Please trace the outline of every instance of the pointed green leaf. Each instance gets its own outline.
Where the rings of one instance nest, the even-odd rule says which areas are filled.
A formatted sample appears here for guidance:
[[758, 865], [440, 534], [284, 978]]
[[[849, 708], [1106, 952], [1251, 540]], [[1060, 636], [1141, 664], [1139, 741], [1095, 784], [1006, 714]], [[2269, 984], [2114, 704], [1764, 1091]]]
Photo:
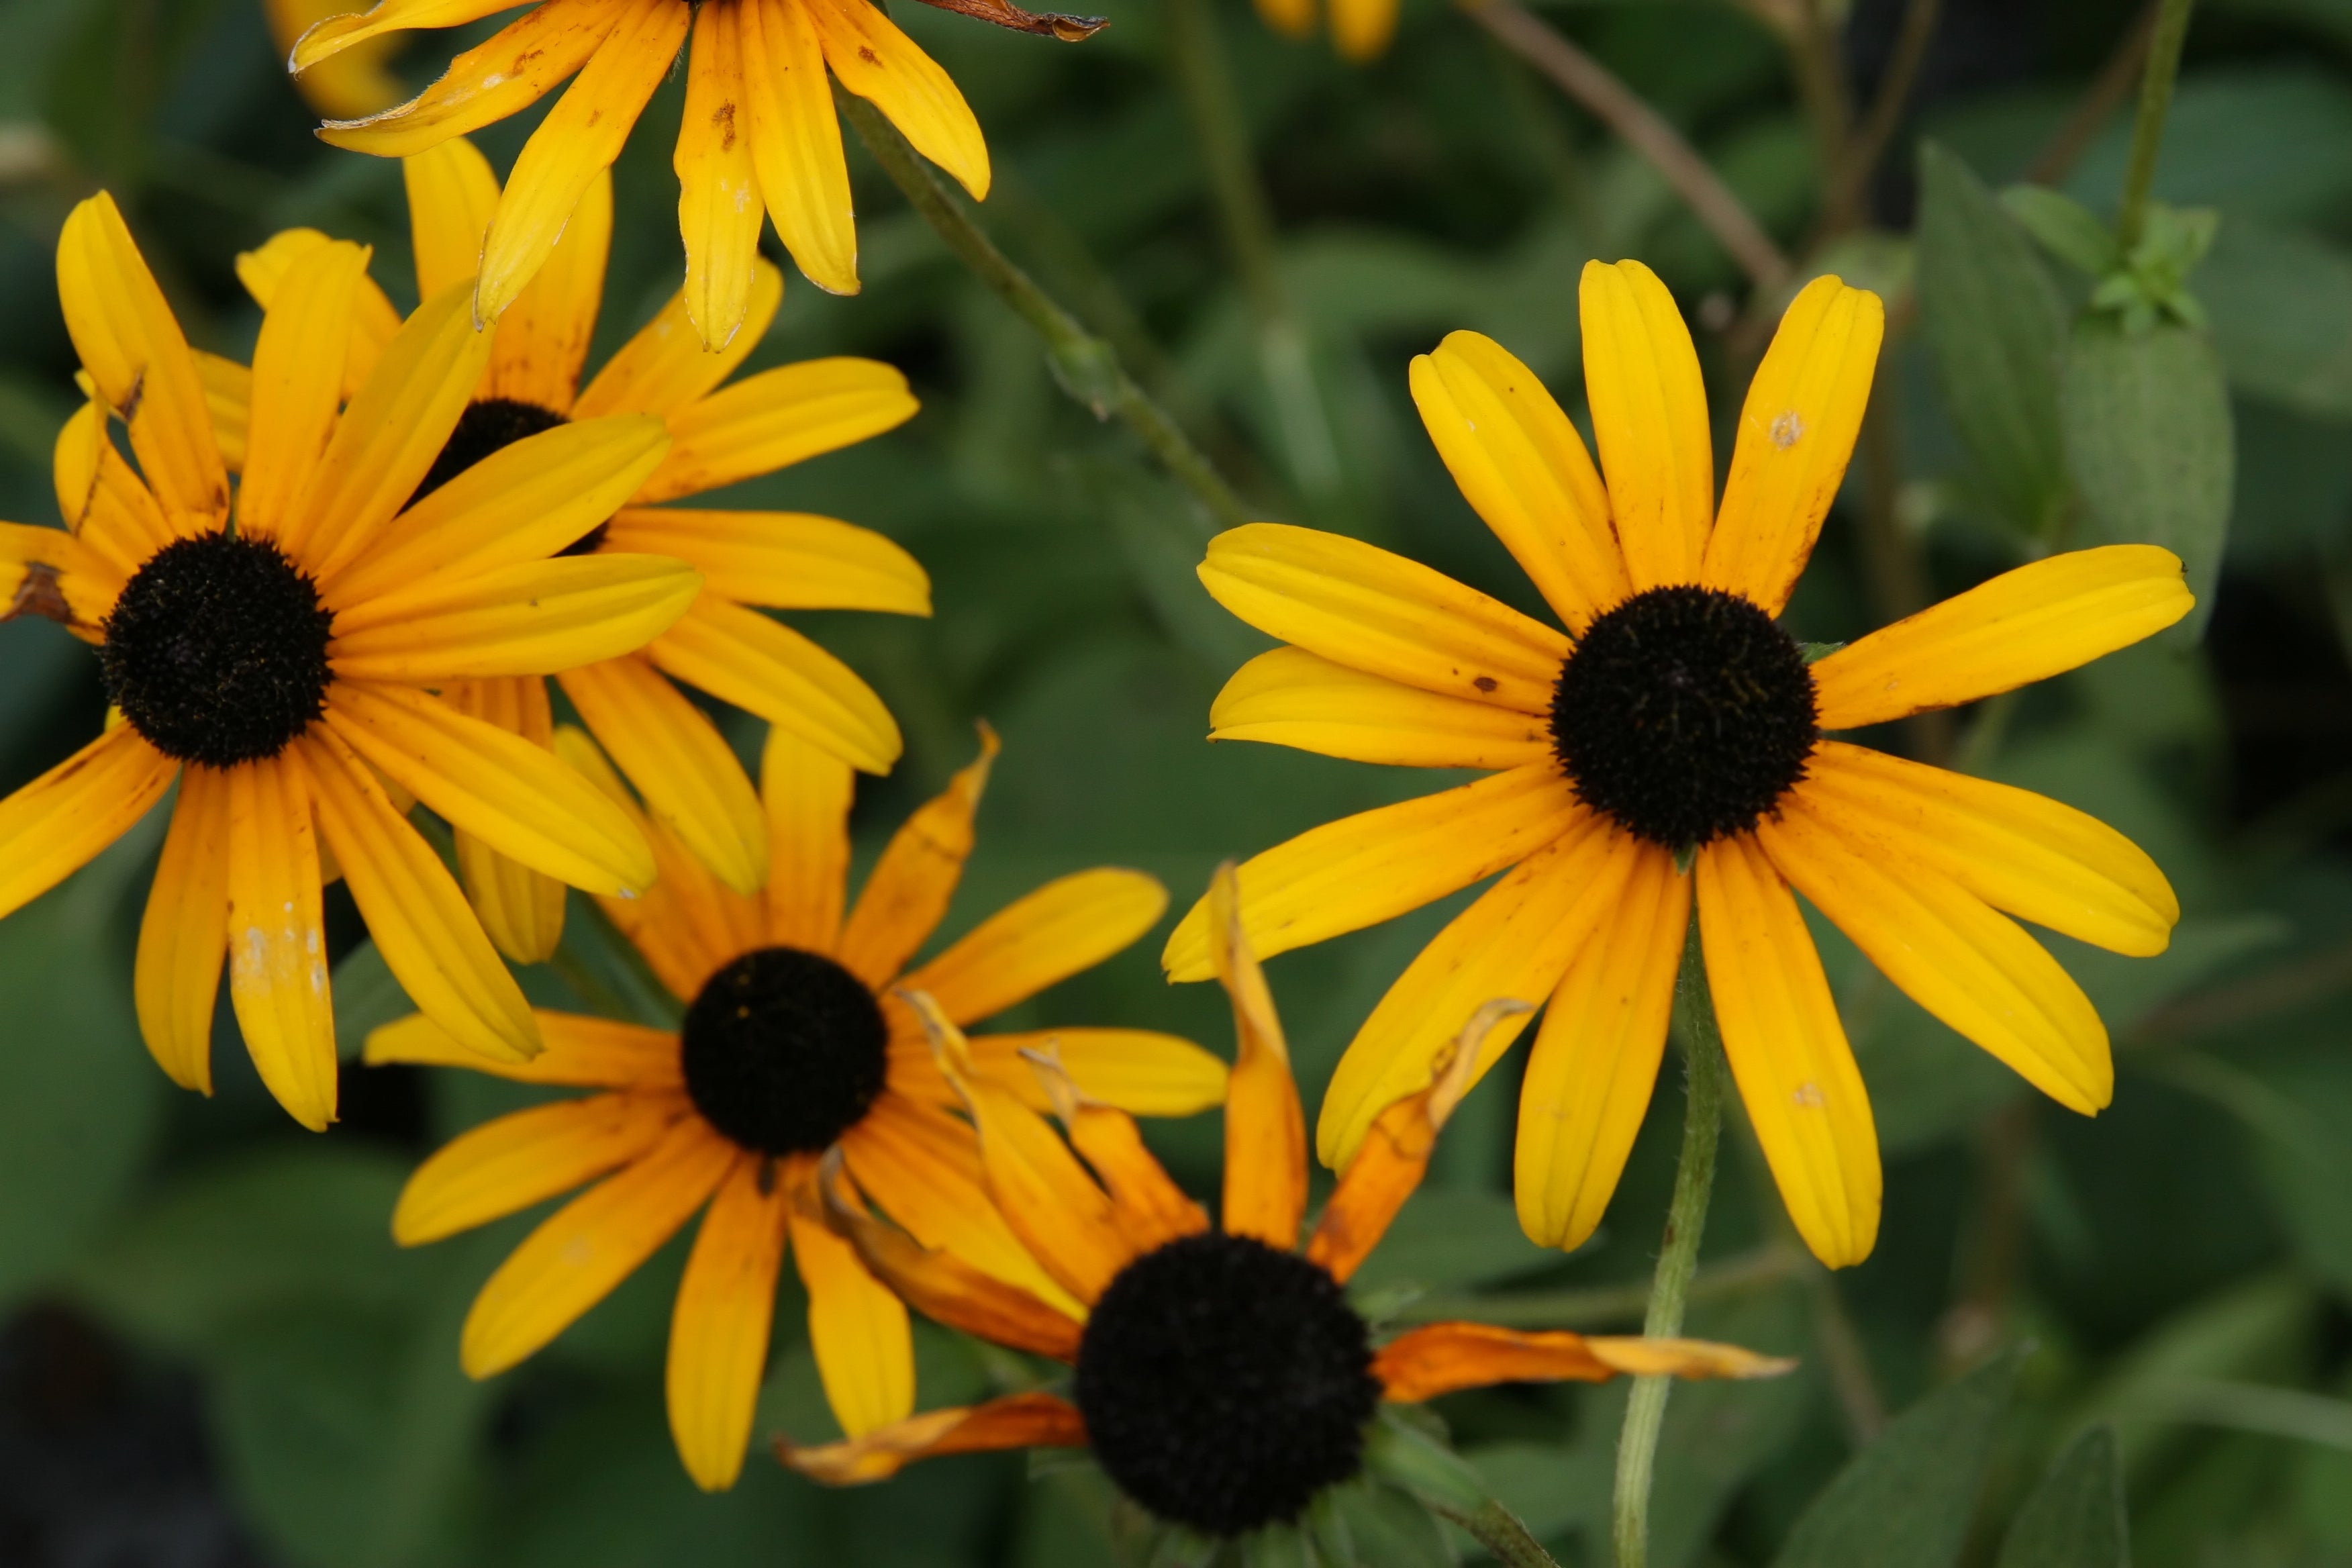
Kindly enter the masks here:
[[2065, 1452], [2013, 1518], [1997, 1568], [2129, 1568], [2128, 1540], [2118, 1450], [2113, 1429], [2101, 1426], [2085, 1432]]
[[2000, 194], [2001, 203], [2050, 253], [2093, 278], [2103, 276], [2120, 260], [2115, 238], [2105, 226], [2081, 203], [2047, 186], [2022, 184], [2007, 187]]

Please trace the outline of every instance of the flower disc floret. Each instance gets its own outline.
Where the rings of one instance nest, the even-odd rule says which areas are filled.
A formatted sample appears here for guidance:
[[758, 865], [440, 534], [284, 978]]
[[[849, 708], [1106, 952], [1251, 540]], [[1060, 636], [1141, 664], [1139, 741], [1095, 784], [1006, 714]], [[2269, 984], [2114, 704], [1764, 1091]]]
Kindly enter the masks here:
[[1801, 649], [1758, 605], [1740, 595], [1692, 585], [1669, 585], [1637, 594], [1593, 620], [1561, 667], [1550, 710], [1553, 749], [1583, 801], [1638, 837], [1676, 851], [1751, 830], [1802, 777], [1819, 734], [1814, 683]]
[[1222, 1536], [1236, 1535], [1297, 1516], [1320, 1489], [1351, 1479], [1361, 1467], [1364, 1427], [1379, 1401], [1365, 1321], [1349, 1307], [1331, 1275], [1318, 1265], [1245, 1236], [1203, 1233], [1181, 1238], [1135, 1259], [1114, 1278], [1092, 1310], [1077, 1357], [1074, 1393], [1091, 1447], [1106, 1471], [1131, 1498], [1159, 1517]]
[[141, 736], [172, 759], [219, 769], [275, 757], [324, 714], [325, 692], [333, 677], [327, 653], [333, 616], [320, 603], [313, 581], [269, 540], [217, 532], [176, 541], [153, 554], [129, 581], [105, 623], [100, 663], [110, 698]]
[[772, 1155], [822, 1152], [863, 1119], [886, 1085], [887, 1028], [877, 1000], [866, 985], [833, 959], [791, 947], [772, 947], [747, 952], [726, 964], [707, 981], [688, 1011], [681, 1030], [683, 1075], [689, 1096], [706, 1121], [746, 1149]]

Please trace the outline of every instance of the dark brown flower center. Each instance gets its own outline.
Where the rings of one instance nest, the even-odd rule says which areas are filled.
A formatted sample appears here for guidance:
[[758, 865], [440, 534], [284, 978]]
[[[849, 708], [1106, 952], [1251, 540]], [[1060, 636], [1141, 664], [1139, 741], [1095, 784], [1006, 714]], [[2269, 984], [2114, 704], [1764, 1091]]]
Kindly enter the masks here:
[[682, 1068], [689, 1097], [707, 1121], [742, 1147], [771, 1155], [822, 1152], [863, 1119], [886, 1084], [887, 1029], [879, 1004], [865, 984], [830, 958], [796, 949], [776, 946], [743, 954], [714, 973], [690, 1005], [681, 1028]]

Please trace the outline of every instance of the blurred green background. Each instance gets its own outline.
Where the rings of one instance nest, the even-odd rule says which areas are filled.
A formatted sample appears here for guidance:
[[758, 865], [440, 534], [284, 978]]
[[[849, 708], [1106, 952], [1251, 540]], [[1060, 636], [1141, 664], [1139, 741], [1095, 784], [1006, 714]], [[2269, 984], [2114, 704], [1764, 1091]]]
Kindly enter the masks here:
[[[2235, 432], [2189, 478], [2232, 488], [2231, 531], [2205, 641], [2144, 646], [2043, 688], [1960, 742], [1977, 766], [2094, 811], [2147, 846], [2179, 888], [2185, 918], [2166, 957], [2125, 961], [2053, 941], [2105, 1010], [2119, 1055], [2115, 1107], [2093, 1122], [2042, 1102], [1824, 939], [1885, 1145], [1886, 1217], [1875, 1257], [1832, 1280], [1794, 1253], [1743, 1133], [1727, 1146], [1693, 1331], [1804, 1358], [1788, 1381], [1678, 1392], [1668, 1413], [1656, 1508], [1660, 1564], [1993, 1562], [2009, 1515], [2075, 1432], [2113, 1423], [2142, 1564], [2352, 1564], [2352, 0], [2212, 0], [2198, 13], [2156, 192], [2220, 212], [2219, 242], [2189, 285], [2210, 316]], [[669, 1450], [660, 1388], [676, 1245], [546, 1352], [488, 1385], [458, 1374], [456, 1329], [472, 1292], [531, 1218], [410, 1254], [387, 1238], [393, 1194], [425, 1150], [529, 1093], [460, 1073], [347, 1068], [341, 1126], [305, 1135], [260, 1090], [223, 1009], [212, 1100], [177, 1092], [144, 1058], [130, 1014], [131, 952], [160, 818], [0, 931], [0, 1563], [131, 1565], [1087, 1564], [1108, 1559], [1102, 1484], [1081, 1468], [1028, 1477], [1017, 1456], [950, 1459], [864, 1492], [822, 1493], [756, 1455], [732, 1494], [696, 1494]], [[899, 21], [955, 74], [988, 131], [999, 183], [981, 218], [1003, 247], [1112, 341], [1265, 514], [1385, 543], [1530, 609], [1528, 585], [1456, 494], [1412, 413], [1405, 363], [1456, 326], [1486, 331], [1530, 363], [1581, 419], [1575, 275], [1584, 258], [1640, 256], [1668, 279], [1695, 323], [1723, 430], [1771, 310], [1653, 172], [1455, 11], [1408, 0], [1397, 47], [1363, 70], [1217, 5], [1277, 226], [1280, 271], [1312, 373], [1307, 428], [1277, 418], [1165, 46], [1163, 0], [1104, 0], [1114, 26], [1071, 47], [900, 5]], [[865, 295], [835, 300], [796, 278], [752, 364], [854, 352], [904, 367], [925, 406], [904, 430], [741, 489], [740, 501], [829, 512], [888, 531], [932, 572], [936, 617], [802, 616], [884, 693], [908, 734], [906, 760], [857, 803], [864, 855], [972, 752], [979, 716], [1005, 739], [950, 934], [1054, 873], [1109, 861], [1159, 873], [1183, 909], [1218, 859], [1447, 780], [1202, 740], [1219, 681], [1264, 643], [1212, 605], [1191, 574], [1211, 527], [1125, 436], [1065, 398], [1025, 327], [961, 270], [854, 144]], [[2057, 426], [2056, 362], [2089, 281], [2031, 243], [1986, 195], [2036, 170], [2103, 216], [2116, 201], [2130, 109], [2063, 132], [2139, 12], [2121, 0], [1946, 0], [1913, 102], [1835, 263], [1896, 303], [1871, 437], [1790, 616], [1799, 637], [1836, 640], [2016, 563], [2052, 516], [2084, 539], [2200, 527], [2133, 433]], [[257, 327], [233, 257], [296, 223], [369, 242], [394, 297], [413, 300], [398, 166], [321, 147], [251, 0], [0, 0], [0, 517], [55, 524], [50, 442], [75, 399], [49, 250], [73, 201], [111, 188], [196, 343], [243, 357]], [[1680, 1121], [1672, 1068], [1602, 1236], [1566, 1259], [1520, 1237], [1506, 1194], [1516, 1054], [1449, 1127], [1434, 1176], [1362, 1278], [1389, 1310], [1427, 1316], [1475, 1293], [1497, 1321], [1622, 1330], [1637, 1322]], [[1773, 16], [1808, 16], [1803, 1], [1586, 0], [1543, 10], [1685, 131], [1792, 255], [1806, 256], [1823, 187], [1818, 146]], [[1601, 1563], [1621, 1390], [1504, 1389], [1440, 1402], [1457, 1441], [1565, 1563]], [[1271, 965], [1311, 1106], [1352, 1028], [1454, 902]], [[97, 732], [97, 661], [54, 625], [0, 624], [0, 786], [13, 789]], [[677, 286], [672, 79], [625, 155], [601, 360]], [[1036, 1021], [1150, 1024], [1230, 1047], [1216, 994], [1160, 982], [1160, 935], [1023, 1009]], [[1870, 1434], [1941, 1388], [1899, 1462], [1840, 1484], [1895, 1524], [1879, 1555], [1791, 1526]], [[1819, 0], [1832, 74], [1866, 104], [1895, 41], [1899, 2]], [[788, 1281], [761, 1430], [830, 1432]], [[404, 1007], [335, 889], [343, 1046]], [[924, 1404], [984, 1392], [995, 1365], [954, 1336], [922, 1331]], [[1219, 1137], [1213, 1115], [1150, 1131], [1188, 1184], [1212, 1190]], [[2024, 1344], [2009, 1406], [1961, 1373]], [[425, 34], [394, 62], [421, 86], [459, 39]], [[504, 168], [537, 111], [479, 138]], [[1934, 752], [1956, 732], [1931, 727], [1874, 738]], [[2004, 446], [1988, 409], [2042, 411]], [[580, 921], [571, 963], [604, 963]]]

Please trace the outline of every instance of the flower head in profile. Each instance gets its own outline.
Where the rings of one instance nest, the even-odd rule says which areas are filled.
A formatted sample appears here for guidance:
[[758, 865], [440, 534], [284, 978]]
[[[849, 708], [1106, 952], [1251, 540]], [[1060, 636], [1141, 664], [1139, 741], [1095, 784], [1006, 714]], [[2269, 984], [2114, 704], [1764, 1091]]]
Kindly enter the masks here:
[[1302, 1247], [1308, 1171], [1303, 1115], [1273, 1000], [1235, 915], [1232, 869], [1223, 868], [1210, 892], [1213, 964], [1233, 999], [1239, 1046], [1225, 1103], [1225, 1165], [1218, 1225], [1172, 1181], [1143, 1144], [1133, 1119], [1092, 1093], [1049, 1042], [1029, 1054], [1066, 1132], [1061, 1136], [1013, 1085], [982, 1071], [982, 1056], [937, 1005], [917, 994], [941, 1064], [975, 1124], [990, 1194], [1012, 1230], [1064, 1293], [1055, 1302], [987, 1278], [874, 1217], [832, 1169], [823, 1184], [828, 1216], [878, 1276], [929, 1315], [980, 1337], [1068, 1363], [1066, 1393], [1038, 1391], [928, 1413], [824, 1447], [778, 1446], [787, 1466], [835, 1484], [877, 1480], [923, 1457], [1019, 1447], [1086, 1447], [1127, 1498], [1166, 1531], [1226, 1540], [1288, 1527], [1334, 1489], [1392, 1468], [1410, 1489], [1407, 1433], [1381, 1413], [1448, 1392], [1509, 1382], [1607, 1380], [1622, 1373], [1745, 1378], [1779, 1373], [1790, 1363], [1708, 1342], [1517, 1331], [1468, 1321], [1433, 1322], [1375, 1344], [1375, 1331], [1344, 1289], [1421, 1181], [1439, 1131], [1468, 1086], [1481, 1036], [1524, 1003], [1496, 1001], [1476, 1007], [1428, 1084], [1381, 1109]]
[[[687, 1471], [706, 1489], [730, 1487], [739, 1474], [766, 1363], [777, 1275], [789, 1250], [809, 1298], [808, 1334], [833, 1411], [853, 1435], [888, 1427], [912, 1409], [914, 1366], [905, 1308], [817, 1218], [815, 1175], [826, 1157], [909, 1233], [999, 1288], [1065, 1300], [988, 1203], [974, 1139], [896, 985], [919, 986], [958, 1021], [986, 1019], [1129, 946], [1160, 917], [1166, 894], [1141, 872], [1102, 868], [1061, 878], [1013, 902], [918, 967], [907, 966], [943, 917], [973, 842], [973, 820], [995, 744], [907, 823], [881, 854], [855, 904], [844, 910], [853, 772], [781, 728], [768, 740], [761, 779], [774, 858], [763, 896], [741, 896], [714, 879], [658, 822], [645, 823], [662, 876], [646, 896], [604, 905], [685, 1011], [677, 1029], [655, 1029], [556, 1011], [538, 1015], [549, 1048], [530, 1062], [484, 1063], [423, 1016], [385, 1026], [366, 1043], [368, 1061], [438, 1063], [597, 1091], [494, 1120], [428, 1159], [406, 1186], [393, 1224], [404, 1244], [429, 1242], [594, 1182], [541, 1225], [486, 1283], [463, 1328], [463, 1364], [478, 1378], [511, 1367], [553, 1339], [703, 1210], [672, 1319], [667, 1384], [670, 1426]], [[1223, 1063], [1186, 1040], [1141, 1030], [1078, 1028], [1055, 1032], [1087, 1091], [1144, 1114], [1189, 1114], [1216, 1101], [1225, 1087]], [[1012, 1091], [1038, 1092], [1020, 1054], [1045, 1037], [1008, 1032], [972, 1040], [973, 1071]], [[635, 805], [583, 733], [566, 728], [557, 743], [625, 810]]]
[[[1398, 0], [1328, 0], [1328, 22], [1333, 46], [1344, 59], [1359, 64], [1370, 62], [1386, 51], [1393, 38], [1398, 18]], [[1302, 39], [1312, 37], [1318, 22], [1317, 0], [1255, 0], [1260, 16], [1266, 26], [1289, 37]]]
[[[766, 819], [727, 741], [680, 683], [757, 715], [868, 773], [887, 773], [901, 752], [899, 731], [881, 700], [838, 658], [761, 609], [859, 609], [928, 616], [929, 581], [908, 552], [876, 532], [812, 513], [686, 508], [667, 503], [777, 470], [895, 428], [917, 411], [903, 374], [881, 362], [843, 356], [782, 365], [729, 383], [776, 312], [783, 284], [772, 265], [755, 260], [750, 328], [724, 351], [705, 352], [675, 298], [583, 386], [583, 364], [600, 312], [613, 221], [609, 178], [597, 172], [548, 265], [494, 327], [488, 361], [419, 489], [430, 495], [524, 441], [559, 431], [583, 462], [593, 455], [583, 431], [624, 415], [658, 422], [670, 437], [667, 456], [562, 546], [567, 554], [593, 558], [644, 552], [686, 560], [702, 574], [704, 587], [685, 614], [644, 648], [560, 674], [566, 697], [657, 818], [731, 889], [756, 892], [769, 866]], [[404, 163], [420, 291], [431, 299], [470, 278], [500, 191], [488, 163], [468, 142], [456, 137]], [[461, 878], [498, 946], [519, 963], [547, 959], [562, 935], [562, 886], [467, 834], [457, 840]], [[546, 681], [535, 676], [467, 682], [445, 694], [463, 710], [547, 747], [553, 722]], [[297, 229], [243, 259], [247, 284], [263, 301], [324, 237]], [[369, 315], [367, 331], [388, 334], [397, 319], [386, 305]]]
[[[1213, 540], [1200, 576], [1226, 608], [1287, 644], [1244, 665], [1215, 700], [1213, 733], [1388, 764], [1490, 770], [1487, 779], [1313, 829], [1241, 867], [1242, 919], [1261, 950], [1279, 952], [1370, 925], [1507, 871], [1421, 952], [1361, 1026], [1335, 1077], [1318, 1131], [1325, 1161], [1344, 1164], [1395, 1095], [1425, 1083], [1463, 1009], [1489, 995], [1549, 999], [1521, 1090], [1515, 1192], [1523, 1226], [1539, 1243], [1573, 1247], [1597, 1226], [1651, 1099], [1693, 903], [1717, 1021], [1740, 1092], [1796, 1226], [1822, 1261], [1845, 1266], [1870, 1253], [1880, 1216], [1881, 1174], [1870, 1105], [1794, 892], [1802, 894], [1919, 1005], [2067, 1107], [2090, 1114], [2108, 1103], [2114, 1077], [2105, 1029], [2080, 988], [2018, 920], [2126, 954], [2162, 952], [2179, 910], [2163, 874], [2136, 846], [2083, 813], [2021, 790], [1893, 757], [1827, 736], [2020, 688], [2138, 641], [2190, 608], [2179, 559], [2159, 548], [2121, 544], [2038, 560], [1815, 660], [1777, 624], [1843, 477], [1868, 396], [1884, 321], [1878, 298], [1822, 277], [1792, 301], [1749, 389], [1719, 508], [1698, 361], [1668, 291], [1644, 267], [1588, 265], [1580, 285], [1585, 368], [1601, 471], [1565, 415], [1527, 368], [1486, 337], [1457, 331], [1412, 366], [1411, 385], [1428, 431], [1465, 493], [1560, 619], [1554, 628], [1406, 559], [1339, 535], [1251, 524]], [[1175, 980], [1212, 973], [1207, 908], [1181, 922], [1163, 957]], [[1481, 1069], [1510, 1044], [1516, 1023], [1488, 1038]]]
[[[441, 293], [361, 356], [350, 322], [369, 309], [364, 248], [324, 242], [278, 292], [264, 318], [251, 371], [194, 355], [110, 198], [101, 193], [74, 209], [58, 241], [60, 300], [93, 397], [59, 435], [55, 478], [68, 531], [0, 524], [0, 574], [11, 615], [47, 615], [97, 647], [111, 710], [100, 738], [0, 804], [0, 914], [15, 910], [89, 860], [180, 784], [139, 941], [135, 1002], [148, 1047], [175, 1081], [208, 1091], [210, 1028], [225, 956], [236, 1015], [262, 1080], [298, 1121], [322, 1129], [336, 1114], [336, 1061], [320, 889], [340, 875], [407, 994], [467, 1050], [519, 1061], [540, 1048], [530, 1012], [442, 862], [404, 816], [415, 802], [542, 873], [609, 896], [642, 890], [656, 871], [647, 844], [627, 816], [550, 754], [444, 704], [434, 689], [471, 679], [546, 672], [622, 655], [677, 621], [699, 591], [699, 576], [674, 558], [551, 559], [565, 540], [658, 468], [670, 442], [658, 419], [627, 415], [516, 447], [499, 466], [410, 504], [490, 353], [459, 289]], [[236, 403], [237, 489], [216, 434], [208, 383]]]
[[[856, 237], [846, 163], [828, 76], [882, 111], [917, 149], [981, 200], [990, 188], [990, 159], [979, 125], [952, 79], [869, 0], [543, 0], [485, 42], [457, 56], [443, 78], [409, 103], [364, 118], [329, 121], [320, 134], [335, 146], [392, 157], [417, 153], [519, 112], [569, 78], [574, 79], [526, 143], [479, 249], [478, 317], [495, 320], [548, 259], [580, 199], [615, 158], [646, 105], [691, 37], [684, 111], [674, 157], [687, 265], [684, 314], [710, 347], [731, 344], [745, 324], [759, 288], [755, 260], [763, 215], [809, 280], [834, 293], [857, 292]], [[311, 28], [292, 49], [289, 68], [300, 75], [389, 33], [463, 25], [512, 6], [513, 0], [380, 0], [369, 12], [334, 16]], [[946, 7], [1022, 30], [1081, 38], [1100, 23], [1024, 12], [1004, 0], [955, 0]]]

